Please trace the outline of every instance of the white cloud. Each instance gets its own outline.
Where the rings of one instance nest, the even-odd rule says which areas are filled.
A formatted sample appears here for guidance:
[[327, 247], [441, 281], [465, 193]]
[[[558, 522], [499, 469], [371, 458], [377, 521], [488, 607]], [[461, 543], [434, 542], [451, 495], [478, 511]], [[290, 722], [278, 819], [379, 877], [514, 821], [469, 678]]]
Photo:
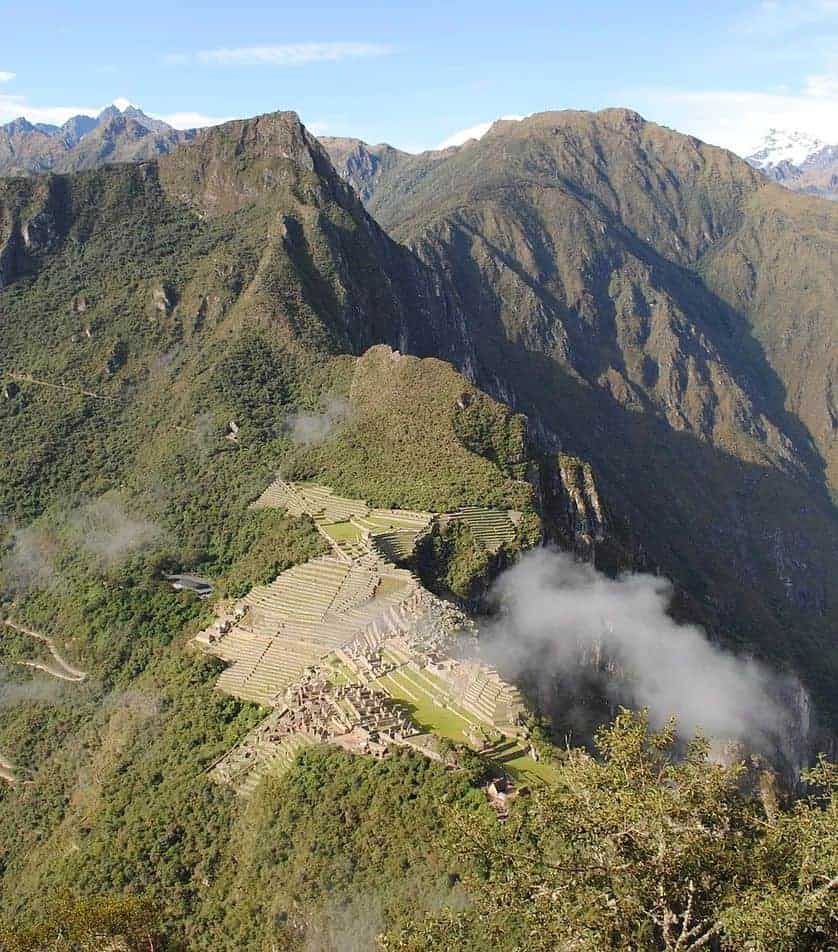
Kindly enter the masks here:
[[[441, 150], [461, 145], [472, 139], [480, 139], [487, 133], [496, 120], [490, 120], [490, 121], [479, 123], [457, 132], [449, 136], [440, 143], [436, 148]], [[498, 118], [504, 120], [519, 121], [526, 117], [519, 115], [506, 115]]]
[[8, 82], [14, 79], [16, 75], [14, 72], [0, 70], [0, 82]]
[[799, 130], [831, 143], [838, 143], [838, 74], [829, 73], [807, 76], [799, 93], [743, 90], [647, 90], [628, 95], [629, 101], [649, 118], [666, 124], [708, 142], [728, 148], [741, 155], [749, 155], [769, 129]]
[[230, 121], [234, 117], [215, 117], [192, 111], [184, 111], [167, 114], [147, 114], [153, 118], [160, 119], [176, 129], [181, 130], [214, 126]]
[[328, 122], [315, 120], [311, 122], [305, 122], [305, 126], [311, 134], [317, 137], [327, 135], [330, 127]]
[[166, 62], [173, 65], [196, 64], [210, 66], [233, 67], [268, 66], [279, 67], [291, 67], [302, 66], [317, 62], [336, 62], [348, 59], [367, 59], [386, 55], [391, 51], [388, 46], [376, 43], [360, 42], [305, 42], [297, 43], [210, 49], [193, 53], [173, 54], [166, 57]]
[[32, 106], [23, 96], [0, 94], [0, 123], [7, 122], [24, 115], [29, 121], [35, 123], [39, 122], [60, 125], [76, 115], [96, 115], [100, 112], [102, 107], [79, 106]]

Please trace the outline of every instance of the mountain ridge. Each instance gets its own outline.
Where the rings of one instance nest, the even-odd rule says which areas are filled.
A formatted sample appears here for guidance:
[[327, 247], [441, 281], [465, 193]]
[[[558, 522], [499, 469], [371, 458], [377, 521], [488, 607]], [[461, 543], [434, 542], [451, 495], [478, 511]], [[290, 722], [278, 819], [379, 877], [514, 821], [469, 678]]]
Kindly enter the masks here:
[[[615, 699], [581, 681], [566, 688], [547, 664], [519, 674], [533, 716], [518, 728], [544, 773], [560, 778], [553, 800], [535, 786], [515, 805], [509, 742], [477, 732], [470, 746], [440, 744], [441, 762], [404, 748], [358, 755], [315, 744], [270, 764], [246, 802], [210, 776], [232, 749], [247, 762], [255, 727], [273, 729], [262, 708], [216, 690], [222, 663], [193, 649], [214, 613], [291, 572], [299, 584], [266, 607], [315, 622], [337, 599], [347, 611], [362, 596], [345, 560], [324, 566], [334, 585], [317, 609], [318, 572], [303, 568], [330, 546], [351, 558], [358, 535], [402, 515], [415, 534], [423, 507], [442, 513], [410, 566], [428, 587], [476, 611], [495, 577], [530, 543], [556, 543], [616, 578], [577, 565], [601, 586], [653, 586], [658, 599], [672, 578], [672, 619], [706, 625], [709, 652], [788, 674], [795, 728], [776, 737], [792, 782], [815, 751], [835, 749], [835, 513], [826, 495], [820, 447], [803, 377], [825, 353], [835, 297], [810, 248], [828, 257], [836, 232], [832, 205], [786, 192], [734, 157], [615, 110], [604, 115], [552, 114], [496, 131], [463, 149], [356, 169], [378, 175], [370, 194], [386, 232], [294, 113], [270, 114], [204, 131], [165, 156], [79, 171], [0, 180], [0, 547], [0, 619], [16, 618], [0, 649], [13, 674], [0, 723], [0, 901], [12, 935], [44, 917], [45, 899], [73, 885], [89, 896], [139, 895], [153, 905], [161, 931], [185, 949], [343, 948], [348, 937], [366, 949], [387, 933], [397, 948], [442, 911], [477, 910], [486, 857], [447, 848], [443, 816], [478, 824], [477, 840], [498, 843], [526, 817], [566, 815], [566, 789], [579, 790], [589, 851], [577, 853], [578, 811], [568, 813], [570, 890], [590, 856], [599, 897], [601, 845], [634, 875], [636, 843], [625, 844], [625, 807], [660, 824], [642, 839], [687, 857], [677, 909], [699, 872], [716, 873], [720, 842], [729, 843], [720, 892], [760, 863], [761, 839], [743, 862], [741, 824], [730, 825], [731, 805], [771, 831], [780, 799], [775, 778], [754, 761], [724, 769], [707, 763], [703, 740], [663, 762], [674, 728], [650, 735], [645, 716], [625, 713], [599, 743], [614, 761], [578, 750], [581, 719], [608, 721]], [[441, 697], [438, 675], [410, 664], [403, 638], [390, 654], [364, 656], [407, 700], [403, 710], [427, 730], [431, 714], [476, 733]], [[43, 634], [87, 678], [55, 691], [30, 679], [33, 646], [20, 627]], [[808, 883], [830, 827], [802, 821], [801, 858], [786, 859], [796, 831], [780, 813], [781, 876]], [[611, 903], [591, 928], [592, 891], [560, 917], [564, 936], [582, 919], [587, 945], [616, 934]], [[244, 678], [265, 658], [266, 614], [255, 611], [239, 634]], [[773, 905], [753, 905], [777, 880], [773, 866], [750, 881], [734, 907], [774, 926]], [[710, 815], [712, 849], [697, 867], [694, 839], [671, 839], [688, 818]], [[496, 509], [512, 543], [490, 553], [477, 537], [485, 506]], [[372, 709], [368, 684], [347, 694], [343, 664], [336, 664], [331, 697]], [[211, 582], [213, 608], [169, 584], [186, 573]], [[533, 936], [529, 881], [511, 939], [526, 948]], [[482, 950], [497, 939], [457, 918], [456, 944]], [[802, 887], [779, 901], [809, 911], [822, 894]], [[583, 669], [606, 678], [612, 662], [593, 644]], [[486, 712], [493, 685], [474, 681], [470, 705]], [[505, 895], [493, 918], [502, 942], [511, 941]], [[661, 875], [654, 865], [642, 908], [659, 902]], [[279, 509], [253, 507], [277, 485], [286, 489]], [[288, 627], [288, 654], [300, 665], [299, 630]], [[630, 922], [636, 920], [636, 891], [621, 887]], [[795, 253], [778, 263], [776, 245], [790, 234]], [[626, 777], [650, 776], [642, 799]], [[801, 371], [798, 391], [784, 387], [796, 361]], [[613, 818], [614, 839], [602, 841], [602, 818]], [[299, 693], [320, 691], [308, 674]], [[311, 501], [293, 516], [295, 494]], [[825, 899], [816, 924], [831, 922]], [[225, 635], [241, 615], [214, 627]], [[451, 948], [450, 927], [435, 947]], [[73, 913], [57, 912], [60, 931]]]
[[[496, 124], [491, 133], [444, 158], [429, 153], [408, 159], [379, 181], [368, 204], [372, 213], [396, 239], [410, 246], [433, 270], [450, 276], [469, 318], [467, 325], [446, 331], [435, 347], [488, 391], [529, 416], [536, 427], [555, 417], [554, 438], [593, 463], [609, 499], [632, 499], [623, 516], [647, 543], [660, 535], [661, 500], [650, 497], [637, 509], [650, 475], [642, 462], [648, 446], [671, 440], [666, 508], [685, 526], [698, 515], [674, 487], [693, 483], [679, 462], [697, 454], [688, 467], [717, 475], [711, 496], [692, 486], [709, 522], [685, 531], [692, 536], [713, 530], [716, 553], [736, 569], [725, 583], [721, 561], [712, 569], [714, 601], [722, 614], [711, 627], [731, 625], [743, 578], [762, 578], [780, 600], [825, 632], [834, 603], [829, 567], [836, 548], [835, 512], [824, 477], [835, 492], [837, 458], [830, 408], [835, 378], [834, 323], [829, 262], [837, 227], [833, 205], [799, 197], [772, 184], [735, 155], [646, 122], [629, 110], [608, 110], [595, 114], [573, 111], [541, 114], [519, 122]], [[822, 517], [807, 516], [806, 540], [793, 541], [799, 529], [771, 512], [770, 492], [761, 501], [752, 494], [762, 471], [780, 481], [772, 491], [788, 497], [791, 512], [816, 507]], [[669, 576], [704, 574], [717, 557], [708, 549], [692, 567], [672, 564], [670, 554], [652, 545], [652, 556]], [[622, 434], [604, 452], [579, 419]], [[788, 278], [787, 299], [770, 277], [779, 257]], [[785, 256], [781, 245], [793, 228], [797, 250], [809, 245], [808, 253]], [[805, 301], [806, 315], [795, 334], [786, 323]], [[770, 220], [771, 252], [759, 245], [759, 229]], [[578, 414], [563, 411], [559, 393], [585, 409]], [[811, 540], [819, 536], [817, 570], [808, 552]], [[762, 615], [762, 624], [782, 640], [781, 630]], [[805, 297], [807, 283], [820, 289]], [[802, 238], [811, 227], [819, 237]]]
[[107, 107], [96, 116], [78, 115], [70, 118], [61, 126], [40, 123], [32, 124], [22, 117], [0, 126], [0, 175], [7, 176], [83, 170], [107, 163], [145, 160], [168, 152], [194, 137], [194, 130], [179, 131], [162, 121], [148, 116], [130, 103], [122, 103], [122, 108], [115, 104]]

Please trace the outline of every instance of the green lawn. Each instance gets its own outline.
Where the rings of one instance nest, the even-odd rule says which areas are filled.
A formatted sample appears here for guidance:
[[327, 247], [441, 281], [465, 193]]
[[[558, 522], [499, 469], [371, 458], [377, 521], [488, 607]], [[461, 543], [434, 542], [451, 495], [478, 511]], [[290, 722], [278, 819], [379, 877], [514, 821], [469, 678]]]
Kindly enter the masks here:
[[321, 528], [336, 542], [345, 541], [351, 541], [353, 542], [361, 540], [361, 530], [349, 521], [336, 523], [326, 524], [321, 524]]
[[409, 715], [420, 731], [435, 734], [461, 744], [469, 744], [462, 729], [467, 726], [467, 722], [453, 710], [440, 707], [432, 702], [430, 698], [412, 685], [406, 690], [400, 679], [388, 675], [381, 678], [376, 682], [395, 700], [399, 701], [406, 709]]

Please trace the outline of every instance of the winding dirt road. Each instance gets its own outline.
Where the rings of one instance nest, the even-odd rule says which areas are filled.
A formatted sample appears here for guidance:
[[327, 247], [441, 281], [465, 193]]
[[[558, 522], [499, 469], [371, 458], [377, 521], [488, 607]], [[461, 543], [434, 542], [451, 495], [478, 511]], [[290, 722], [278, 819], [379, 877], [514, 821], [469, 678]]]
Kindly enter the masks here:
[[[61, 656], [52, 640], [48, 637], [18, 624], [9, 618], [0, 619], [0, 626], [5, 626], [29, 637], [43, 644], [49, 652], [54, 663], [25, 660], [14, 663], [39, 670], [53, 677], [66, 681], [77, 683], [84, 681], [87, 677], [87, 673], [73, 666]], [[0, 780], [13, 785], [22, 782], [15, 765], [0, 753]]]
[[45, 645], [55, 662], [55, 666], [48, 663], [27, 660], [14, 663], [37, 669], [65, 681], [80, 682], [86, 679], [87, 673], [76, 668], [64, 659], [57, 650], [53, 641], [49, 637], [22, 626], [10, 619], [0, 619], [0, 625], [4, 625]]

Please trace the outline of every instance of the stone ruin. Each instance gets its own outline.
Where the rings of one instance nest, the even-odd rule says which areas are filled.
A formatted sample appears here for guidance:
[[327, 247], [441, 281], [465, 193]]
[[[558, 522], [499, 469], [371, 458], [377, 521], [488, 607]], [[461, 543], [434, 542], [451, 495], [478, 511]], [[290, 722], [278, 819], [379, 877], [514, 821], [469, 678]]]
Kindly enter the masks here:
[[[268, 585], [258, 586], [196, 637], [199, 646], [230, 663], [217, 682], [219, 690], [274, 708], [263, 721], [213, 767], [212, 775], [247, 796], [265, 774], [282, 774], [302, 747], [317, 743], [333, 743], [357, 753], [383, 756], [392, 744], [407, 744], [435, 757], [435, 740], [419, 736], [416, 727], [386, 691], [394, 686], [386, 679], [406, 677], [414, 690], [424, 692], [434, 704], [459, 711], [464, 721], [464, 735], [476, 749], [484, 749], [490, 733], [519, 737], [523, 704], [516, 690], [501, 679], [495, 670], [475, 658], [476, 626], [462, 610], [426, 590], [415, 576], [389, 561], [387, 551], [410, 544], [436, 520], [462, 519], [492, 549], [515, 535], [514, 515], [471, 507], [439, 518], [433, 514], [371, 509], [364, 501], [345, 499], [315, 484], [290, 484], [277, 479], [256, 502], [256, 507], [282, 506], [294, 514], [310, 514], [332, 548], [332, 553], [288, 570]], [[348, 543], [326, 531], [339, 522], [359, 530]]]
[[317, 669], [310, 669], [286, 693], [287, 704], [276, 709], [213, 767], [212, 774], [217, 781], [235, 786], [241, 794], [248, 795], [265, 773], [280, 774], [300, 748], [317, 743], [334, 743], [354, 753], [383, 757], [392, 744], [403, 744], [417, 731], [407, 716], [385, 694], [366, 685], [332, 683]]

